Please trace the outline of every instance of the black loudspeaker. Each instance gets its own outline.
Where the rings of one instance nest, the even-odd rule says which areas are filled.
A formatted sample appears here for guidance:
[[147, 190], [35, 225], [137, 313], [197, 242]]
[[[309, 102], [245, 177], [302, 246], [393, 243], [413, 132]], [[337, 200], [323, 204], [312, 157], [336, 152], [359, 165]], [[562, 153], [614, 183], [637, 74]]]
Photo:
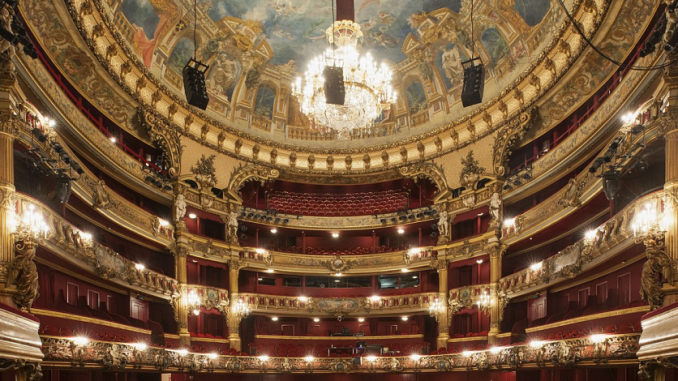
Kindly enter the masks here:
[[189, 104], [205, 111], [209, 102], [209, 97], [207, 93], [205, 81], [205, 73], [209, 67], [196, 60], [191, 58], [182, 71], [184, 88], [187, 101]]
[[345, 91], [343, 75], [343, 67], [326, 66], [324, 69], [323, 74], [325, 80], [324, 85], [324, 90], [326, 98], [326, 104], [344, 105], [345, 101]]
[[620, 186], [620, 172], [612, 169], [607, 171], [603, 173], [603, 188], [605, 195], [608, 200], [614, 200], [619, 190]]
[[71, 178], [63, 172], [58, 172], [55, 176], [56, 183], [55, 188], [57, 198], [61, 204], [67, 203], [70, 197], [71, 193]]
[[461, 63], [464, 68], [464, 79], [461, 96], [463, 108], [473, 105], [481, 103], [483, 98], [484, 86], [484, 75], [485, 77], [484, 67], [480, 58], [472, 58], [472, 59]]

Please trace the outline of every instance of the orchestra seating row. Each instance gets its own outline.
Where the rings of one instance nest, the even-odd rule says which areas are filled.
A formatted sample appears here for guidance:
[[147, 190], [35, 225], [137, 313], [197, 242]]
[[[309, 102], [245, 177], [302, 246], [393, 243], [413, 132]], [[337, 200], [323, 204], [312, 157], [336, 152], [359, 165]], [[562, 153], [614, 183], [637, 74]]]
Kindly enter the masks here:
[[272, 192], [268, 197], [268, 208], [277, 212], [300, 215], [319, 216], [340, 216], [367, 215], [389, 213], [407, 209], [409, 196], [408, 192], [400, 190], [389, 190], [389, 191], [342, 194], [300, 193], [295, 192], [279, 191]]

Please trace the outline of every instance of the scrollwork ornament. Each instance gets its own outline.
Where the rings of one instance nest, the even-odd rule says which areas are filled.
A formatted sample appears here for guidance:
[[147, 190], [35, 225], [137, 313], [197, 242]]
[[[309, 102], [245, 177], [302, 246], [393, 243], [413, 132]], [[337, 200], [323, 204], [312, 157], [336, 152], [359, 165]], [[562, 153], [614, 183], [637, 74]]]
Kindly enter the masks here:
[[662, 307], [664, 294], [662, 289], [663, 281], [663, 276], [666, 270], [669, 272], [669, 279], [672, 279], [672, 274], [673, 262], [663, 249], [663, 240], [661, 240], [662, 245], [652, 245], [647, 247], [646, 252], [647, 260], [643, 266], [641, 273], [641, 289], [640, 293], [642, 299], [650, 304], [650, 309], [653, 310]]
[[32, 381], [40, 381], [42, 378], [41, 365], [36, 363], [31, 362], [27, 362], [23, 359], [0, 359], [0, 372], [11, 369], [17, 370], [21, 370], [25, 371], [27, 376], [25, 380]]
[[110, 369], [124, 369], [127, 363], [127, 359], [125, 355], [122, 351], [119, 345], [114, 344], [108, 347], [102, 359], [102, 362], [105, 368]]
[[16, 244], [16, 251], [18, 255], [13, 259], [9, 266], [6, 284], [9, 287], [16, 285], [17, 294], [13, 295], [13, 301], [23, 310], [27, 310], [30, 314], [32, 304], [39, 296], [38, 272], [34, 260], [36, 253], [37, 246], [29, 241], [24, 241]]

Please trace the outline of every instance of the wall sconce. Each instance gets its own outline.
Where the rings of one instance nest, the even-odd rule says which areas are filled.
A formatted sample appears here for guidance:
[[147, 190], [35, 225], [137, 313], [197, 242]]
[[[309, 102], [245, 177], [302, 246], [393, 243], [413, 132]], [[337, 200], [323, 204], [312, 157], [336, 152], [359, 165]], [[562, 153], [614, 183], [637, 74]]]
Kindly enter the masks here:
[[38, 242], [49, 237], [50, 228], [41, 213], [37, 211], [35, 205], [29, 203], [28, 206], [24, 208], [21, 216], [14, 216], [11, 220], [11, 230], [15, 235], [17, 239], [28, 243], [34, 240]]
[[200, 298], [195, 291], [196, 290], [192, 290], [188, 293], [187, 300], [187, 305], [190, 311], [191, 310], [192, 310], [194, 315], [196, 315], [196, 316], [200, 314], [200, 310], [201, 304]]
[[241, 299], [233, 306], [232, 310], [232, 314], [233, 313], [241, 319], [243, 319], [247, 317], [250, 313], [250, 309], [246, 303]]
[[491, 298], [488, 292], [484, 291], [478, 298], [476, 302], [477, 305], [479, 310], [488, 313], [491, 302]]

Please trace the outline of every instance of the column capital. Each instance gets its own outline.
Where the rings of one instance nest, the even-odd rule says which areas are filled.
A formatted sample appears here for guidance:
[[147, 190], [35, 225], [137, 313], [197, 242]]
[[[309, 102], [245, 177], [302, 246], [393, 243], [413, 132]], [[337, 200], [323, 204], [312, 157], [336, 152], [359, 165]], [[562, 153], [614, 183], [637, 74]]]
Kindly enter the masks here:
[[17, 138], [19, 133], [19, 127], [17, 122], [14, 116], [6, 114], [0, 116], [0, 136], [4, 136], [9, 137], [13, 139]]

